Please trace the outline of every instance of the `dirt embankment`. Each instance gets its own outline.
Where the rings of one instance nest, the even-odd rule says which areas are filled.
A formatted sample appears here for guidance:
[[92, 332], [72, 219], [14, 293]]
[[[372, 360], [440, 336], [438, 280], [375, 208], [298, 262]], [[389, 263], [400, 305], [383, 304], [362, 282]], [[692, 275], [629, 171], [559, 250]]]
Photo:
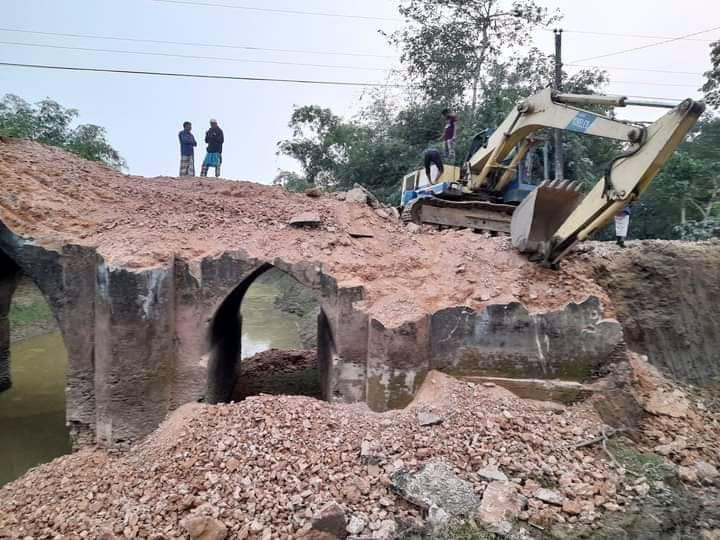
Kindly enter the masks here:
[[614, 252], [598, 257], [594, 261], [597, 281], [607, 290], [619, 320], [623, 325], [626, 342], [632, 350], [648, 355], [651, 363], [680, 379], [697, 384], [720, 384], [720, 241], [692, 243], [663, 241], [631, 242], [621, 255]]

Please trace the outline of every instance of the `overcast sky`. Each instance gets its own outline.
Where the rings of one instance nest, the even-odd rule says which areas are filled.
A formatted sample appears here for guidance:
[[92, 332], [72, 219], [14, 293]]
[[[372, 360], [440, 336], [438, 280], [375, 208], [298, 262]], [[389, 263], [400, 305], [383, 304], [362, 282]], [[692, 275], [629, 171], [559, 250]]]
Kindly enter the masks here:
[[[200, 3], [254, 7], [260, 10], [238, 9], [151, 0], [3, 0], [3, 16], [0, 26], [0, 61], [9, 62], [259, 77], [364, 82], [384, 82], [389, 67], [397, 66], [396, 54], [377, 30], [391, 31], [399, 25], [397, 21], [281, 13], [261, 10], [299, 10], [391, 19], [398, 18], [396, 0], [335, 1], [325, 0], [196, 0]], [[178, 157], [177, 133], [185, 119], [193, 122], [196, 136], [200, 142], [210, 117], [216, 117], [225, 132], [224, 177], [270, 182], [279, 169], [298, 168], [290, 159], [276, 156], [276, 142], [291, 135], [287, 124], [294, 105], [319, 104], [348, 117], [360, 107], [363, 88], [240, 81], [186, 79], [113, 74], [33, 70], [0, 66], [0, 93], [14, 93], [32, 102], [48, 97], [81, 111], [80, 121], [106, 126], [110, 142], [126, 158], [131, 173], [149, 176], [177, 174]], [[662, 41], [658, 39], [590, 34], [576, 31], [675, 37], [720, 26], [720, 2], [708, 0], [604, 0], [597, 2], [550, 0], [541, 3], [564, 14], [564, 58], [567, 63]], [[580, 63], [607, 66], [613, 81], [607, 92], [669, 98], [700, 97], [701, 73], [709, 68], [709, 41], [720, 39], [720, 29], [683, 40]], [[164, 44], [12, 32], [8, 29], [225, 45], [221, 47]], [[550, 53], [553, 48], [552, 32], [540, 32], [534, 37], [536, 45]], [[659, 112], [626, 110], [621, 117], [651, 119]], [[8, 42], [112, 50], [107, 52], [16, 45]], [[323, 53], [246, 50], [228, 46], [311, 51]], [[219, 57], [226, 59], [176, 58], [165, 54]], [[116, 51], [154, 52], [158, 57]], [[687, 72], [664, 73], [639, 69]], [[202, 143], [196, 161], [204, 156]]]

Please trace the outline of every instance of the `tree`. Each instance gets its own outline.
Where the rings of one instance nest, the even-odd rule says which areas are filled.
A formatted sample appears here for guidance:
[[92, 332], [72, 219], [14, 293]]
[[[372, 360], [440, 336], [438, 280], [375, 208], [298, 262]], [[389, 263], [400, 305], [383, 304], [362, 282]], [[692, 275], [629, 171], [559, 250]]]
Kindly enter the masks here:
[[480, 97], [479, 91], [488, 74], [488, 67], [513, 56], [530, 43], [533, 29], [553, 23], [558, 17], [549, 15], [546, 9], [533, 0], [515, 0], [509, 3], [498, 0], [406, 0], [400, 3], [399, 10], [406, 22], [404, 28], [388, 36], [389, 41], [401, 49], [401, 60], [411, 80], [420, 86], [429, 99], [455, 106], [462, 101], [466, 93], [470, 93], [470, 108], [474, 111]]
[[701, 91], [705, 92], [705, 100], [711, 107], [720, 108], [720, 40], [711, 44], [711, 70], [705, 73], [707, 80], [703, 86]]
[[116, 150], [107, 142], [105, 129], [92, 124], [81, 124], [72, 129], [71, 124], [78, 115], [77, 109], [65, 108], [53, 100], [46, 99], [32, 105], [16, 95], [8, 94], [0, 102], [0, 136], [5, 137], [33, 140], [44, 144], [61, 147], [86, 159], [102, 162], [116, 169], [125, 169], [125, 162]]

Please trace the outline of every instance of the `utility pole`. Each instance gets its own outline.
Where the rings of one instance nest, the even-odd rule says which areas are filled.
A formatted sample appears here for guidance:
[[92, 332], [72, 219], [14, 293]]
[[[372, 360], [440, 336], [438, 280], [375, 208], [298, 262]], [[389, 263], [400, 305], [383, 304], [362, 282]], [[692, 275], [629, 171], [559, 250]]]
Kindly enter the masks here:
[[[556, 92], [562, 92], [562, 29], [554, 29], [555, 45], [555, 63], [554, 88]], [[554, 151], [555, 173], [555, 180], [563, 180], [564, 174], [564, 160], [562, 144], [562, 135], [560, 130], [554, 130]]]

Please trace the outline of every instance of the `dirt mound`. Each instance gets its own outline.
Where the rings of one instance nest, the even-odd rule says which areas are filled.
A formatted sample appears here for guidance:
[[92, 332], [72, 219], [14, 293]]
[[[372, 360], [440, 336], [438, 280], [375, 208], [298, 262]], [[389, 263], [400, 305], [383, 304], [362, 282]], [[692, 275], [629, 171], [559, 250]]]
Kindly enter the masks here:
[[[478, 309], [490, 303], [520, 301], [532, 311], [555, 309], [571, 301], [578, 302], [593, 294], [604, 300], [603, 290], [595, 283], [586, 256], [578, 254], [568, 258], [559, 273], [540, 267], [513, 251], [507, 238], [490, 238], [467, 231], [425, 231], [421, 234], [409, 234], [397, 220], [383, 216], [366, 204], [343, 202], [330, 195], [313, 198], [284, 191], [280, 188], [238, 181], [178, 178], [146, 178], [127, 176], [59, 150], [27, 141], [0, 142], [0, 176], [4, 181], [0, 195], [0, 221], [20, 236], [52, 249], [70, 243], [96, 247], [99, 253], [109, 264], [140, 268], [166, 264], [174, 257], [189, 259], [218, 255], [227, 250], [242, 250], [250, 256], [271, 261], [277, 256], [289, 262], [312, 261], [341, 283], [363, 285], [368, 295], [367, 310], [389, 327], [448, 306], [465, 305]], [[303, 212], [315, 212], [321, 219], [318, 227], [295, 228], [287, 224], [292, 217]], [[360, 229], [373, 237], [358, 238], [350, 234]]]
[[312, 350], [307, 351], [271, 349], [242, 360], [239, 364], [240, 369], [231, 400], [240, 401], [250, 396], [262, 394], [278, 395], [282, 394], [307, 396], [322, 399], [322, 389], [316, 351]]
[[[122, 455], [109, 455], [102, 451], [83, 451], [38, 467], [0, 490], [0, 535], [34, 536], [77, 535], [96, 538], [103, 531], [140, 539], [159, 533], [171, 538], [183, 534], [179, 521], [190, 515], [210, 515], [225, 523], [233, 539], [249, 532], [253, 538], [289, 538], [309, 529], [312, 515], [329, 502], [337, 501], [369, 537], [388, 519], [407, 527], [422, 524], [421, 510], [394, 494], [391, 488], [393, 475], [400, 470], [414, 471], [429, 462], [445, 462], [480, 495], [490, 482], [507, 475], [510, 488], [527, 498], [527, 505], [516, 517], [541, 528], [599, 526], [606, 513], [628, 510], [649, 494], [656, 498], [672, 489], [672, 463], [660, 455], [628, 446], [611, 446], [617, 459], [633, 473], [625, 474], [611, 461], [596, 437], [605, 429], [588, 404], [549, 407], [519, 399], [491, 385], [470, 385], [431, 371], [425, 396], [408, 409], [377, 415], [357, 406], [336, 406], [303, 397], [252, 397], [241, 403], [215, 406], [193, 405], [181, 409], [154, 434]], [[713, 455], [690, 448], [669, 454], [669, 459], [690, 469], [699, 457], [717, 463], [718, 419], [690, 400], [687, 413], [716, 427], [703, 434]], [[645, 395], [670, 384], [637, 359], [637, 389]], [[665, 416], [663, 422], [650, 421], [643, 435], [672, 437], [684, 420]], [[430, 424], [421, 420], [428, 415], [434, 419]]]

